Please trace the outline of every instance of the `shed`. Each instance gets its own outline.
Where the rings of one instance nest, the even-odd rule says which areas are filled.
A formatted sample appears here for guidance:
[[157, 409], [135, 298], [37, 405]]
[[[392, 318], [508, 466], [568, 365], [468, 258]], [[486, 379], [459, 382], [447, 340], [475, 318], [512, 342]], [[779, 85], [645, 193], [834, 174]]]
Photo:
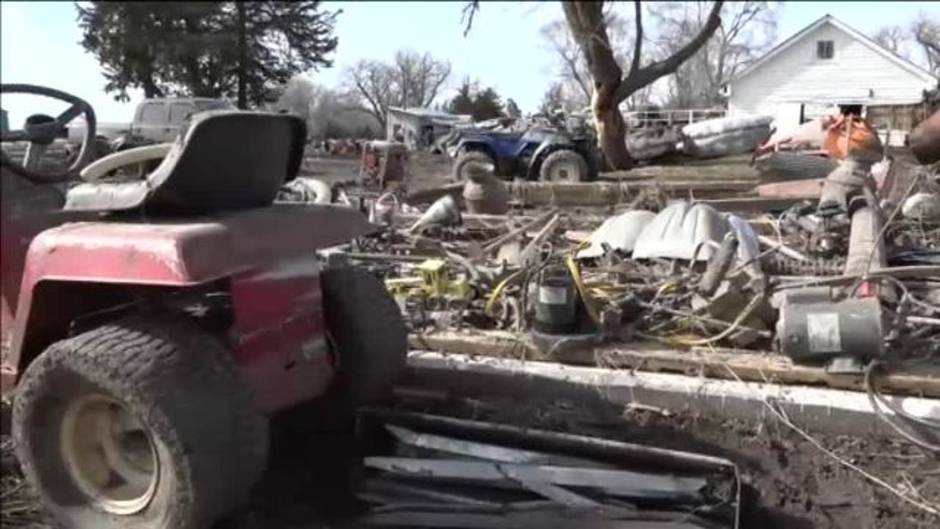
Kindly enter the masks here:
[[884, 135], [887, 130], [909, 131], [923, 112], [924, 91], [938, 87], [938, 78], [926, 70], [886, 49], [870, 38], [830, 15], [825, 15], [774, 48], [733, 78], [725, 88], [730, 114], [761, 114], [774, 116], [776, 128], [788, 128], [820, 116], [830, 107], [856, 106]]
[[430, 147], [436, 139], [448, 133], [456, 124], [471, 123], [473, 119], [468, 115], [457, 115], [426, 108], [407, 108], [389, 107], [387, 115], [386, 140], [405, 143], [410, 150]]

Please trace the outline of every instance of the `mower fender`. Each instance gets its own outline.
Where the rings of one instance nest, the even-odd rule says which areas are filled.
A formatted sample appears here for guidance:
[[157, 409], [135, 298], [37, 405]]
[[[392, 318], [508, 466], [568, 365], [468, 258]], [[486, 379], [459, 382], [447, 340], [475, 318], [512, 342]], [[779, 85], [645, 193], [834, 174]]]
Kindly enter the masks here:
[[[303, 266], [315, 260], [314, 250], [338, 245], [376, 230], [360, 212], [347, 207], [326, 205], [276, 205], [201, 221], [197, 219], [172, 223], [76, 222], [49, 229], [36, 236], [28, 248], [14, 312], [7, 316], [18, 324], [4, 325], [3, 392], [8, 391], [23, 367], [48, 344], [67, 335], [69, 326], [76, 317], [132, 301], [132, 291], [188, 288], [231, 277], [235, 298], [257, 305], [259, 298], [277, 289], [281, 298], [314, 305], [319, 298], [319, 283], [313, 291], [298, 290], [296, 282], [318, 277], [318, 272]], [[245, 343], [247, 334], [258, 333], [256, 340], [276, 341], [270, 333], [282, 333], [271, 321], [303, 321], [290, 333], [305, 342], [307, 335], [322, 333], [319, 314], [285, 314], [295, 306], [281, 303], [277, 314], [251, 314], [241, 319], [251, 324], [242, 328], [242, 340], [247, 349], [239, 353], [239, 360], [255, 364], [269, 349], [266, 345]], [[287, 404], [292, 395], [269, 393], [267, 405], [273, 408]]]
[[4, 396], [10, 392], [19, 378], [34, 358], [52, 343], [68, 337], [77, 325], [92, 325], [92, 321], [114, 320], [133, 309], [132, 304], [139, 289], [126, 285], [67, 280], [46, 279], [36, 282], [30, 282], [28, 290], [21, 291], [15, 319], [4, 311], [4, 316], [11, 322], [15, 320], [16, 324], [5, 322], [3, 340], [4, 353], [0, 370], [0, 384]]

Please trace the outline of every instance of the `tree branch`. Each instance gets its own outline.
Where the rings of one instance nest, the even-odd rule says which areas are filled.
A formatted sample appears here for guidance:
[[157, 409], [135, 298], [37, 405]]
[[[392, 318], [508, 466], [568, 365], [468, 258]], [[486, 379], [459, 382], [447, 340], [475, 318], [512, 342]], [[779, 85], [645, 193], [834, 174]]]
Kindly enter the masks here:
[[607, 34], [606, 26], [603, 15], [603, 4], [599, 2], [587, 2], [565, 1], [562, 5], [569, 26], [584, 55], [595, 84], [619, 82], [622, 72], [614, 57]]
[[629, 75], [632, 76], [639, 70], [641, 58], [643, 36], [642, 13], [642, 9], [640, 0], [635, 0], [635, 44], [633, 57]]
[[445, 63], [446, 71], [441, 71], [437, 82], [433, 84], [428, 93], [427, 99], [423, 106], [426, 107], [431, 105], [438, 95], [440, 89], [448, 79], [452, 70], [450, 63]]
[[559, 48], [559, 54], [567, 67], [570, 77], [578, 86], [587, 100], [590, 100], [592, 94], [592, 90], [590, 84], [586, 82], [578, 70], [578, 62], [576, 54], [574, 56], [563, 49]]
[[623, 101], [637, 90], [664, 76], [675, 72], [681, 64], [694, 55], [708, 40], [714, 33], [721, 23], [720, 12], [724, 0], [716, 0], [713, 6], [706, 23], [700, 32], [688, 44], [666, 59], [652, 63], [640, 69], [622, 82], [617, 91], [615, 97], [616, 101]]
[[467, 2], [463, 9], [461, 21], [464, 25], [463, 37], [466, 37], [471, 29], [474, 19], [475, 14], [479, 11], [480, 7], [479, 0], [474, 0]]

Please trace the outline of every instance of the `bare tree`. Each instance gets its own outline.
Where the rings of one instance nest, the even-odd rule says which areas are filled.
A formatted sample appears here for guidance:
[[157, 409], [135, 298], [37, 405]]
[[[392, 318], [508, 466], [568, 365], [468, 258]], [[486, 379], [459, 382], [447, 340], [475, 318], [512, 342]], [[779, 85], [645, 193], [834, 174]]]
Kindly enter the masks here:
[[874, 40], [887, 49], [899, 55], [906, 56], [905, 44], [908, 39], [908, 34], [905, 29], [897, 25], [883, 27], [873, 36]]
[[[644, 35], [641, 4], [639, 0], [634, 0], [634, 45], [629, 68], [625, 75], [618, 62], [610, 36], [605, 15], [605, 3], [568, 0], [561, 2], [568, 26], [584, 57], [592, 82], [591, 104], [599, 144], [610, 166], [616, 169], [629, 169], [635, 164], [625, 145], [626, 126], [618, 105], [666, 75], [675, 73], [679, 66], [693, 56], [709, 39], [721, 24], [720, 13], [724, 0], [715, 0], [700, 31], [686, 43], [664, 58], [653, 60], [642, 67]], [[465, 35], [471, 30], [474, 15], [480, 8], [480, 1], [469, 1], [464, 8]]]
[[598, 142], [610, 166], [616, 169], [629, 169], [635, 164], [626, 147], [625, 141], [626, 127], [618, 105], [638, 91], [665, 76], [673, 73], [702, 47], [721, 25], [720, 11], [724, 0], [716, 0], [713, 4], [705, 23], [696, 35], [670, 55], [642, 66], [644, 34], [642, 18], [642, 7], [639, 1], [634, 1], [634, 42], [632, 59], [625, 75], [616, 59], [608, 33], [602, 3], [566, 1], [562, 4], [567, 22], [587, 62], [593, 83], [593, 90], [591, 102], [598, 138]]
[[911, 33], [915, 41], [922, 49], [928, 69], [935, 74], [940, 75], [940, 21], [929, 18], [925, 13], [921, 12], [918, 17], [911, 25]]
[[[767, 50], [775, 40], [777, 11], [775, 2], [746, 1], [726, 3], [722, 13], [722, 21], [712, 38], [708, 40], [694, 56], [679, 67], [670, 81], [670, 106], [718, 105], [722, 103], [721, 92], [723, 86], [740, 70]], [[662, 55], [667, 56], [676, 52], [684, 42], [701, 31], [708, 21], [710, 1], [665, 3], [652, 13], [660, 29], [656, 45]]]
[[396, 53], [393, 63], [389, 64], [376, 61], [361, 61], [346, 70], [346, 86], [360, 97], [367, 109], [380, 123], [384, 128], [386, 124], [388, 107], [428, 107], [435, 101], [451, 72], [451, 66], [449, 62], [436, 59], [429, 53], [419, 54], [415, 52], [403, 50]]
[[277, 102], [270, 106], [276, 111], [285, 111], [303, 118], [307, 125], [307, 137], [318, 139], [341, 137], [371, 137], [384, 133], [375, 118], [361, 106], [356, 94], [341, 93], [315, 84], [305, 77], [297, 76], [290, 80], [285, 86]]
[[560, 82], [553, 82], [543, 95], [543, 98], [538, 111], [543, 114], [550, 115], [552, 114], [560, 108], [564, 108], [565, 104], [564, 85]]
[[[540, 29], [542, 37], [555, 54], [558, 62], [558, 75], [562, 82], [565, 103], [582, 108], [590, 104], [593, 89], [590, 71], [584, 56], [581, 52], [566, 20], [561, 19], [548, 23]], [[625, 50], [633, 39], [631, 21], [620, 15], [611, 8], [614, 4], [608, 4], [604, 14], [609, 36], [617, 62], [623, 64], [626, 60]]]

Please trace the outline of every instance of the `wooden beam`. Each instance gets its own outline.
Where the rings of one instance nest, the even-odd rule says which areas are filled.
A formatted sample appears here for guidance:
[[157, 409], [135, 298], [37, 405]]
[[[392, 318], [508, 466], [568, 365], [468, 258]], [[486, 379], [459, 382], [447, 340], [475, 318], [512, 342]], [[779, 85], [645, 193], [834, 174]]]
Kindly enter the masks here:
[[[555, 361], [566, 364], [632, 369], [655, 372], [676, 373], [722, 379], [734, 379], [735, 375], [745, 381], [819, 386], [858, 391], [865, 391], [862, 376], [837, 375], [829, 374], [823, 368], [794, 363], [789, 357], [772, 352], [722, 349], [708, 350], [663, 349], [661, 345], [642, 342], [605, 345], [573, 351], [560, 351], [550, 357], [538, 349], [527, 337], [504, 331], [474, 331], [442, 331], [426, 334], [411, 334], [408, 341], [412, 348], [445, 353], [454, 353], [531, 360]], [[918, 364], [901, 364], [894, 372], [880, 379], [880, 388], [886, 393], [940, 398], [940, 366], [929, 366]]]
[[740, 213], [741, 212], [759, 212], [782, 211], [801, 201], [803, 199], [791, 198], [783, 198], [752, 196], [744, 197], [720, 198], [700, 200], [701, 202], [712, 206], [720, 211]]
[[615, 182], [567, 183], [553, 182], [514, 182], [508, 185], [511, 197], [523, 204], [532, 206], [543, 205], [584, 207], [595, 206], [607, 206], [631, 202], [638, 192], [648, 189], [656, 189], [679, 198], [687, 198], [691, 195], [697, 198], [717, 198], [752, 191], [755, 182], [748, 180], [735, 180], [713, 181], [703, 180], [682, 180], [674, 181], [650, 180]]

